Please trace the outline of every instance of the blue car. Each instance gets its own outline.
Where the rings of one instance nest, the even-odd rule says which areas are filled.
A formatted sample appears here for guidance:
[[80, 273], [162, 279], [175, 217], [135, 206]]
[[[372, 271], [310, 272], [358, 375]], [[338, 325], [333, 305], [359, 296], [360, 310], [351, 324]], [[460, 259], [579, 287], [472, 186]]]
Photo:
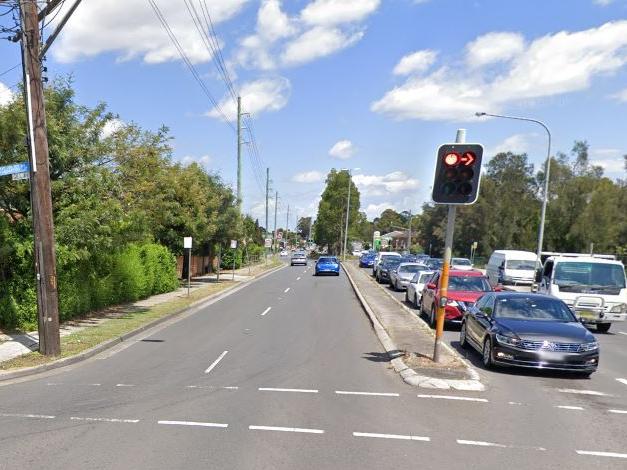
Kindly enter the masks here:
[[374, 261], [376, 256], [376, 252], [366, 252], [360, 256], [359, 263], [359, 267], [364, 268], [372, 268], [374, 264]]
[[337, 258], [333, 257], [321, 257], [316, 262], [314, 275], [319, 276], [317, 275], [330, 274], [339, 276], [340, 272], [340, 266]]

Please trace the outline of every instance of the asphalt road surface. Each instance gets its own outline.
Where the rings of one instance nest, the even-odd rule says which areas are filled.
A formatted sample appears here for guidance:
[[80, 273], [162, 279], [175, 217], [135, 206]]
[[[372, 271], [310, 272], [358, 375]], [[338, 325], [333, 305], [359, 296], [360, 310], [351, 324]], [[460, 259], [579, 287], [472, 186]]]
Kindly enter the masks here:
[[[295, 469], [504, 468], [627, 469], [627, 379], [627, 359], [627, 336], [618, 329], [601, 336], [601, 370], [588, 381], [559, 374], [479, 371], [487, 388], [483, 393], [420, 389], [405, 385], [391, 368], [343, 273], [340, 277], [313, 277], [311, 268], [287, 267], [184, 319], [71, 368], [0, 387], [0, 468], [93, 469], [199, 469]], [[446, 339], [455, 346], [458, 332], [447, 332]]]

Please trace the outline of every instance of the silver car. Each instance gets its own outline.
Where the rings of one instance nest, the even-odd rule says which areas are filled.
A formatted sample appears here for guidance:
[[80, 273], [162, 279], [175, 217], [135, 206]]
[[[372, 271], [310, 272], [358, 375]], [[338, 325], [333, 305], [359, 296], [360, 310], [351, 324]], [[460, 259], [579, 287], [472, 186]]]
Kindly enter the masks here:
[[423, 270], [416, 273], [408, 285], [406, 290], [405, 301], [412, 304], [413, 308], [419, 308], [421, 301], [422, 293], [424, 286], [429, 280], [433, 275], [435, 271]]
[[303, 265], [306, 266], [307, 264], [307, 258], [305, 253], [299, 252], [295, 252], [291, 257], [291, 266], [299, 265]]
[[398, 291], [406, 289], [411, 280], [418, 271], [426, 269], [426, 266], [422, 264], [411, 262], [405, 262], [407, 263], [402, 263], [395, 269], [390, 271], [390, 284], [394, 290]]

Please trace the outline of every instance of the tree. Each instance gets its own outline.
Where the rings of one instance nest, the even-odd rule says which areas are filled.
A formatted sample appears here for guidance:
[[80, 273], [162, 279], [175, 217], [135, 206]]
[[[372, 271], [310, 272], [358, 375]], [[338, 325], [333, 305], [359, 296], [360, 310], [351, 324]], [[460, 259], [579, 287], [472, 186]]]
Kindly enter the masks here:
[[303, 217], [299, 218], [296, 228], [297, 232], [303, 239], [308, 240], [312, 237], [310, 231], [312, 221], [312, 217]]
[[385, 209], [382, 213], [380, 217], [374, 219], [374, 224], [375, 230], [380, 231], [382, 235], [399, 229], [398, 227], [407, 226], [406, 221], [404, 221], [402, 215], [392, 209]]

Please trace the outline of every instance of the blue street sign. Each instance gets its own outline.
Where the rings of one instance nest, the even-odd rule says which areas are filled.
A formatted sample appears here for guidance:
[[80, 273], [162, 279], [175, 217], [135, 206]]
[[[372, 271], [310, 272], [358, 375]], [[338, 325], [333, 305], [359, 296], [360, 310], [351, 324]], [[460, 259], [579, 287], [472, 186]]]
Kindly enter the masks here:
[[0, 167], [0, 176], [29, 172], [30, 168], [29, 162], [23, 162]]

